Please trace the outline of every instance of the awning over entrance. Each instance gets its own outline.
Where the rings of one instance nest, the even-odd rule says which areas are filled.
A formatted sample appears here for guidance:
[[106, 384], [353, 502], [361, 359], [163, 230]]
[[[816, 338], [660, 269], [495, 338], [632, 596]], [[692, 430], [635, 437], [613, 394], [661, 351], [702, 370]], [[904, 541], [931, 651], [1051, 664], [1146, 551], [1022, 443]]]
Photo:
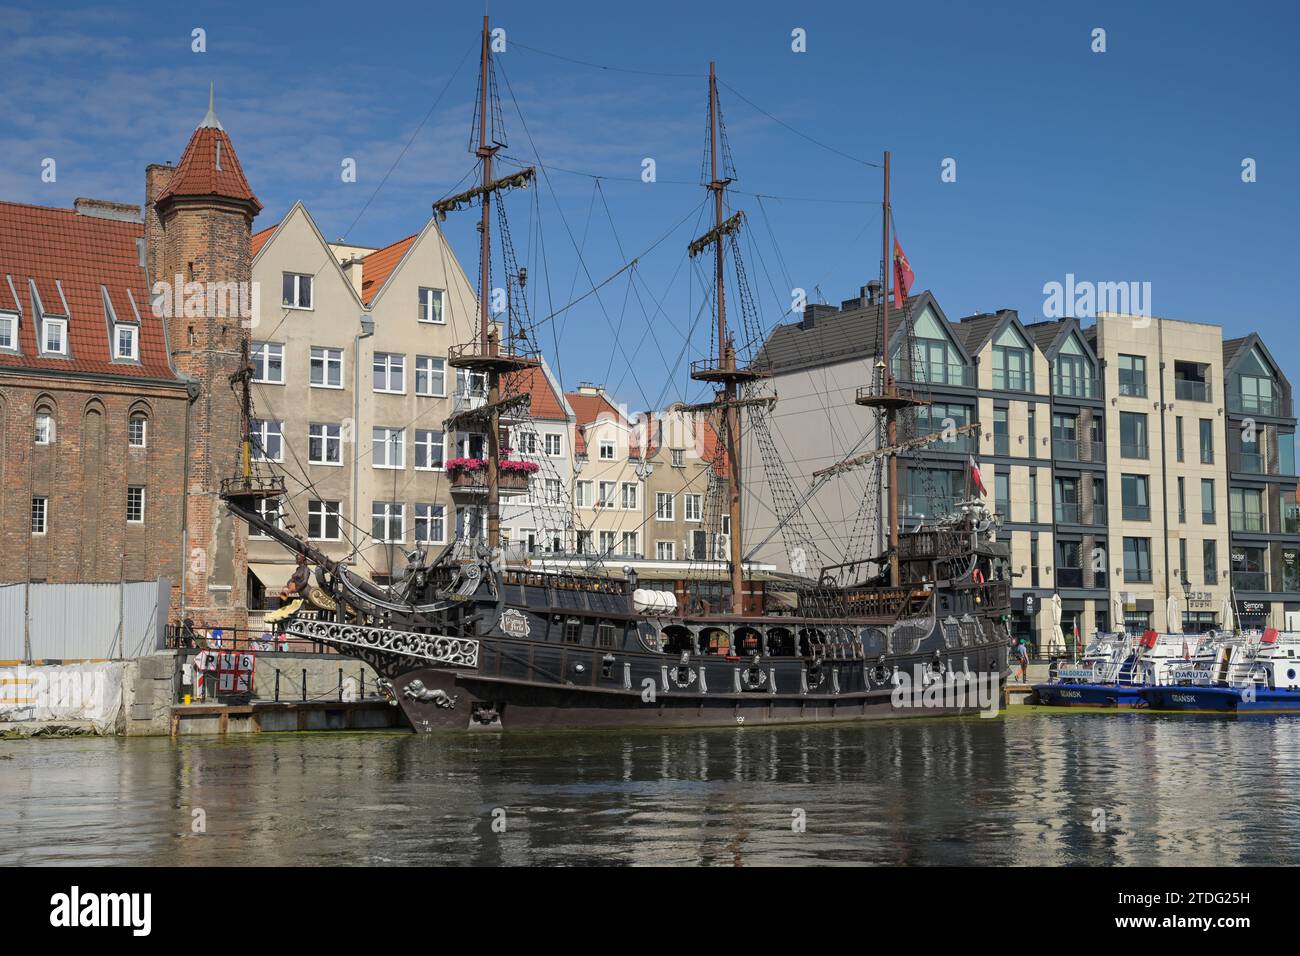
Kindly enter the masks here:
[[285, 585], [293, 574], [295, 569], [295, 564], [289, 563], [249, 563], [248, 568], [261, 582], [264, 588], [277, 591]]

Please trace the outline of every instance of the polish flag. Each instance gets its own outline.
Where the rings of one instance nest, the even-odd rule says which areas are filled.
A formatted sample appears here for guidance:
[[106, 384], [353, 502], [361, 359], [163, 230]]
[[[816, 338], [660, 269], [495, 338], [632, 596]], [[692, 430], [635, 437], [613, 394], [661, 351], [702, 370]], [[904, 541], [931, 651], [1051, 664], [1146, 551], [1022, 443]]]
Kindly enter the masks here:
[[968, 456], [970, 474], [973, 481], [981, 496], [986, 496], [986, 489], [981, 476], [979, 468], [973, 456]]
[[904, 300], [909, 293], [914, 280], [914, 272], [895, 235], [894, 240], [894, 276], [895, 280], [894, 297], [894, 307], [902, 310]]

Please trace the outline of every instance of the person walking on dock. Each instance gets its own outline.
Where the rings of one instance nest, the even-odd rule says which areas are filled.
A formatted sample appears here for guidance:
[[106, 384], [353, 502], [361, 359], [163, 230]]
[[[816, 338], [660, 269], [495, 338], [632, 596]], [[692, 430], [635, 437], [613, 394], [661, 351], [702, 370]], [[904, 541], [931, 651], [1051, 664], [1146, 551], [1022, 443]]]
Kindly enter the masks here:
[[1025, 683], [1027, 680], [1027, 671], [1029, 660], [1027, 641], [1022, 637], [1017, 644], [1017, 655], [1019, 663], [1020, 675], [1020, 683]]

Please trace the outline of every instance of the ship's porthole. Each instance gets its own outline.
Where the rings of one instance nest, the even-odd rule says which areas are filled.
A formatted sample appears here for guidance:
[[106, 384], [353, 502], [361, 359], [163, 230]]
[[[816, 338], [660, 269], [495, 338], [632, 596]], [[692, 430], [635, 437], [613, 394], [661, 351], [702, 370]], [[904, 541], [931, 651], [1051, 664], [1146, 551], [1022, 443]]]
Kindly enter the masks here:
[[1296, 676], [1296, 672], [1294, 668], [1290, 668], [1292, 669], [1288, 669], [1287, 674], [1288, 679], [1294, 680]]

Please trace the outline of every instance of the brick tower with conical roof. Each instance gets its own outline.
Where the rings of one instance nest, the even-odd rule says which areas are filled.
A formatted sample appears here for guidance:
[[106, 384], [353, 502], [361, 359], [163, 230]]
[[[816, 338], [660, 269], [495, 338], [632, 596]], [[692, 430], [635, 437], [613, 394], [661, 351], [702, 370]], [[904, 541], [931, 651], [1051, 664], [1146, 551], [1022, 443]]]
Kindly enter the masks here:
[[243, 367], [243, 346], [257, 317], [242, 313], [237, 303], [251, 303], [251, 224], [262, 207], [248, 184], [232, 143], [215, 112], [211, 91], [208, 112], [189, 140], [178, 165], [150, 165], [146, 171], [146, 261], [156, 309], [166, 316], [170, 355], [176, 371], [188, 381], [190, 390], [185, 497], [185, 569], [181, 586], [174, 590], [173, 615], [207, 626], [246, 626], [247, 580], [246, 531], [228, 513], [219, 496], [221, 479], [236, 474], [241, 437], [241, 408], [230, 378]]

